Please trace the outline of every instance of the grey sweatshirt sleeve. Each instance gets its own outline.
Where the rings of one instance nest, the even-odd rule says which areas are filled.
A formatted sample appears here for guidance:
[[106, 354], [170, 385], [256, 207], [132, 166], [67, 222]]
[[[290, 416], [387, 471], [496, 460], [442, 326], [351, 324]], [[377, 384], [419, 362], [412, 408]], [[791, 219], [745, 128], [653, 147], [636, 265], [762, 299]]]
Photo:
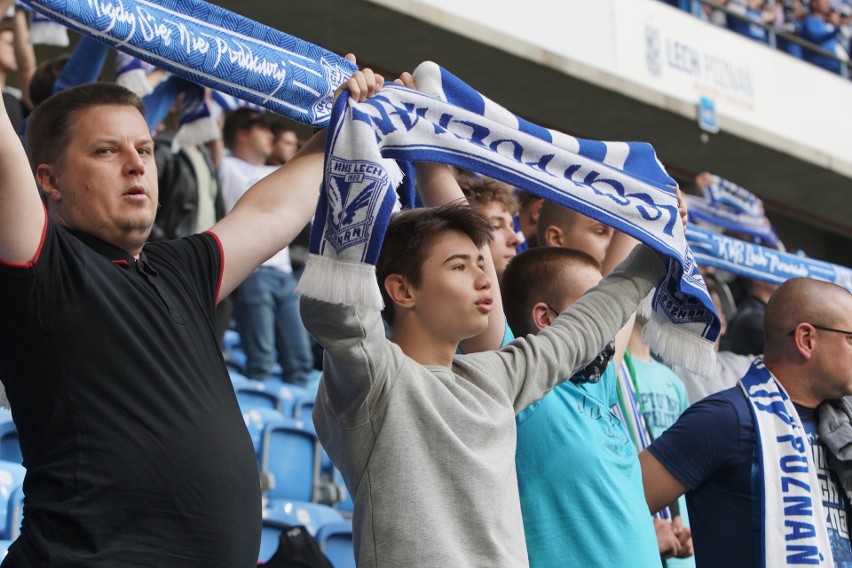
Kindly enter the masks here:
[[391, 388], [393, 379], [397, 377], [404, 357], [399, 349], [385, 338], [380, 311], [324, 302], [303, 296], [300, 305], [301, 316], [306, 328], [325, 350], [323, 365], [323, 383], [321, 387], [327, 395], [327, 399], [342, 426], [351, 428], [361, 425], [369, 419], [371, 409], [381, 394]]
[[468, 355], [469, 362], [486, 367], [479, 370], [497, 381], [506, 381], [502, 386], [511, 398], [516, 413], [542, 397], [551, 389], [593, 359], [616, 334], [640, 303], [666, 274], [666, 264], [660, 254], [641, 244], [616, 269], [559, 316], [552, 325], [536, 334], [517, 339], [497, 352], [497, 357], [492, 353]]

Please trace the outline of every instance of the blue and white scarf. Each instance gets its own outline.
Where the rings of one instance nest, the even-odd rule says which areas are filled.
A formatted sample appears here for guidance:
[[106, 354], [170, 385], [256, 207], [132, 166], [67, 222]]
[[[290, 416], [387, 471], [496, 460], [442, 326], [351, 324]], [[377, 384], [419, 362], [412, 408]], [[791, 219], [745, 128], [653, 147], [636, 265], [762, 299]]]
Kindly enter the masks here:
[[580, 212], [631, 235], [669, 257], [668, 274], [655, 291], [647, 339], [655, 351], [668, 360], [695, 369], [712, 369], [714, 358], [712, 345], [719, 333], [719, 322], [685, 239], [671, 180], [665, 173], [648, 144], [609, 143], [581, 140], [535, 126], [512, 115], [433, 63], [426, 62], [414, 72], [419, 89], [438, 91], [439, 100], [397, 85], [387, 85], [382, 92], [362, 103], [355, 103], [344, 92], [334, 107], [327, 141], [324, 183], [311, 238], [311, 256], [297, 291], [327, 301], [378, 309], [383, 306], [374, 271], [389, 218], [397, 205], [395, 190], [401, 177], [393, 160], [442, 162], [487, 175]]
[[711, 179], [711, 183], [705, 187], [703, 197], [687, 196], [689, 216], [690, 221], [698, 223], [703, 222], [752, 237], [758, 243], [778, 249], [781, 245], [777, 234], [765, 215], [763, 203], [757, 196], [743, 188], [727, 180], [714, 175]]
[[250, 101], [300, 123], [318, 126], [327, 124], [335, 89], [356, 70], [356, 66], [333, 53], [201, 0], [24, 0], [26, 4], [54, 20], [151, 64], [165, 69], [190, 81]]
[[760, 532], [762, 550], [755, 550], [757, 568], [773, 568], [798, 565], [834, 566], [831, 547], [826, 525], [826, 517], [821, 498], [821, 491], [807, 436], [794, 405], [781, 385], [764, 365], [762, 358], [757, 358], [739, 384], [750, 405], [754, 422], [759, 467], [753, 486], [754, 509], [756, 513], [755, 526]]
[[744, 277], [780, 284], [789, 279], [799, 277], [806, 277], [831, 282], [852, 291], [852, 270], [838, 265], [799, 256], [764, 247], [720, 234], [708, 229], [689, 224], [686, 232], [687, 240], [698, 264], [725, 270]]

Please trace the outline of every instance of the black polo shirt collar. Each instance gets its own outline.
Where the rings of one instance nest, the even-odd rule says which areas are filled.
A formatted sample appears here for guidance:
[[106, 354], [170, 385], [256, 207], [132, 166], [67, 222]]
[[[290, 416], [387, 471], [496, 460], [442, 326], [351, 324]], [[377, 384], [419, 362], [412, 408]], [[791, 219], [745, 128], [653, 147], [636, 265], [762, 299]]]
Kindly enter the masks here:
[[138, 260], [124, 250], [80, 230], [67, 227], [63, 227], [70, 233], [81, 241], [87, 246], [103, 257], [109, 260], [116, 265], [128, 268], [134, 266], [150, 275], [154, 276], [158, 275], [157, 271], [146, 262], [144, 252], [141, 252]]

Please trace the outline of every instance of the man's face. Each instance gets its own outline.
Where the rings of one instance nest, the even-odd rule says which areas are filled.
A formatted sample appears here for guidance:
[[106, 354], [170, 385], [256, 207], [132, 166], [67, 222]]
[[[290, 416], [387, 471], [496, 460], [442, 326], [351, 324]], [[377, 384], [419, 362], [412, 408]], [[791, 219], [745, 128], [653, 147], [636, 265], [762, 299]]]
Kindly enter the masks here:
[[573, 215], [572, 222], [564, 231], [561, 246], [565, 248], [571, 248], [585, 252], [595, 258], [598, 262], [603, 263], [609, 245], [613, 235], [613, 229], [580, 213]]
[[520, 241], [514, 229], [513, 219], [502, 203], [493, 201], [483, 205], [476, 204], [475, 208], [487, 218], [492, 229], [493, 240], [489, 243], [489, 247], [498, 278], [501, 278], [509, 261], [517, 254], [516, 248]]
[[[802, 371], [812, 375], [815, 382], [814, 388], [818, 390], [822, 400], [835, 399], [852, 395], [852, 333], [843, 333], [821, 329], [814, 330], [816, 336], [817, 346], [809, 369]], [[852, 294], [844, 294], [846, 296], [838, 299], [835, 313], [840, 316], [830, 322], [815, 321], [810, 323], [848, 332], [852, 332]]]
[[492, 281], [484, 270], [484, 256], [468, 236], [458, 231], [450, 230], [441, 233], [435, 237], [422, 266], [420, 285], [414, 290], [415, 300], [414, 311], [428, 334], [452, 342], [457, 342], [483, 332], [488, 327], [488, 318], [492, 305]]
[[261, 122], [253, 124], [248, 128], [240, 131], [238, 134], [241, 149], [234, 154], [244, 159], [263, 164], [272, 153], [273, 149], [273, 135], [268, 125]]
[[298, 149], [298, 140], [295, 132], [289, 131], [284, 131], [273, 144], [272, 154], [279, 162], [284, 163], [288, 162], [296, 153]]
[[158, 199], [157, 171], [153, 156], [154, 144], [144, 119], [136, 108], [128, 106], [103, 105], [76, 112], [73, 118], [73, 132], [61, 164], [52, 166], [52, 175], [41, 181], [53, 205], [52, 212], [62, 225], [82, 230], [131, 253], [142, 246], [150, 231], [156, 214]]

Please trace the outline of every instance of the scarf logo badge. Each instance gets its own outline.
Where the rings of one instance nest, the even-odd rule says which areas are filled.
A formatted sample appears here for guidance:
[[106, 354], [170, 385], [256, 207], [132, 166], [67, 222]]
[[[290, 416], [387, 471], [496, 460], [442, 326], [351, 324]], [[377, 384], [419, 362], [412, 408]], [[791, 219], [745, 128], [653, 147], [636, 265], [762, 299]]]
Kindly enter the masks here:
[[[333, 92], [328, 92], [323, 96], [318, 98], [312, 106], [312, 110], [314, 118], [314, 124], [318, 124], [322, 121], [325, 121], [331, 115], [334, 99]], [[325, 77], [325, 81], [330, 85], [337, 85], [341, 84], [347, 79], [350, 74], [346, 72], [338, 65], [328, 61], [323, 56], [320, 60], [320, 64]]]
[[329, 180], [327, 195], [329, 207], [326, 219], [327, 224], [325, 239], [332, 243], [338, 253], [347, 248], [366, 242], [370, 236], [369, 229], [373, 223], [374, 203], [380, 194], [380, 189], [389, 183], [387, 174], [381, 164], [363, 160], [350, 161], [331, 158], [328, 163], [327, 175]]

